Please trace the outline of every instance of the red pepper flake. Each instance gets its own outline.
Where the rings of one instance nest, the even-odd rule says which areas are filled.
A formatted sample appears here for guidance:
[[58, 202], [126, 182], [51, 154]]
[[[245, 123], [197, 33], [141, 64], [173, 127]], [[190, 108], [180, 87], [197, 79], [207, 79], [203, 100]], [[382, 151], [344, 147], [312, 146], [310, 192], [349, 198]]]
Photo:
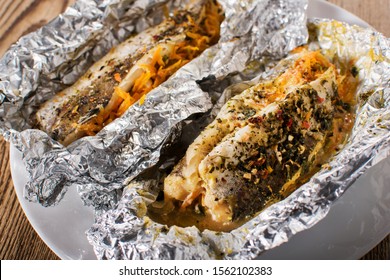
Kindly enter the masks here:
[[310, 128], [310, 123], [307, 121], [303, 121], [302, 126], [303, 128], [308, 129]]
[[267, 169], [264, 169], [260, 171], [260, 175], [262, 179], [266, 179], [268, 177], [269, 173]]
[[266, 159], [262, 157], [258, 159], [252, 164], [255, 165], [257, 167], [261, 166], [265, 163]]
[[156, 41], [158, 41], [162, 39], [162, 36], [160, 35], [153, 35], [153, 39]]
[[293, 122], [292, 118], [290, 118], [287, 123], [288, 124], [286, 124], [288, 128], [292, 128], [291, 127], [293, 123]]
[[122, 81], [121, 77], [119, 73], [115, 73], [114, 76], [115, 81], [120, 82]]
[[278, 110], [276, 114], [276, 116], [278, 120], [282, 120], [283, 111], [282, 110]]
[[322, 103], [326, 100], [325, 99], [320, 97], [321, 96], [317, 96], [317, 102], [321, 104]]
[[254, 124], [258, 124], [262, 123], [263, 119], [263, 117], [259, 116], [255, 116], [257, 117], [253, 117], [248, 120], [250, 124], [251, 123]]

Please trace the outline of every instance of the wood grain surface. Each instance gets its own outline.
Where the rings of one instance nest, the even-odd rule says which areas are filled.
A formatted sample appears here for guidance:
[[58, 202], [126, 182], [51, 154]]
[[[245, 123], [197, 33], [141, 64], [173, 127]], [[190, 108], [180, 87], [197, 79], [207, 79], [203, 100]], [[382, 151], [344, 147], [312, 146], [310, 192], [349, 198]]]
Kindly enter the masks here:
[[[9, 155], [9, 145], [0, 135], [0, 259], [58, 259], [58, 257], [49, 249], [30, 225], [17, 199], [14, 189], [10, 172]], [[76, 0], [0, 0], [0, 57], [5, 52], [12, 43], [16, 42], [19, 37], [32, 31], [45, 24], [60, 13], [64, 11], [66, 7]], [[390, 0], [329, 0], [333, 3], [355, 14], [388, 37], [390, 36]], [[379, 259], [390, 259], [390, 234], [379, 244], [362, 258], [366, 260]]]

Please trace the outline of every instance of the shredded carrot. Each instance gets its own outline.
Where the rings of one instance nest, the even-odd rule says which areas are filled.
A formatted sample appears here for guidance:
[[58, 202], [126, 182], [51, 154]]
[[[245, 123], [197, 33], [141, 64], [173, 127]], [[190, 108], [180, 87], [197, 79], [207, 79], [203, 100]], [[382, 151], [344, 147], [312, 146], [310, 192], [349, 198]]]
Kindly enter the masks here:
[[[96, 117], [79, 126], [79, 130], [83, 130], [87, 135], [94, 135], [106, 125], [116, 118], [121, 116], [129, 107], [139, 100], [140, 105], [144, 104], [147, 93], [158, 86], [165, 81], [180, 68], [201, 53], [208, 47], [218, 41], [220, 33], [220, 24], [223, 19], [220, 7], [214, 0], [209, 0], [203, 8], [199, 16], [196, 21], [189, 15], [187, 15], [187, 21], [181, 23], [185, 27], [187, 39], [173, 46], [172, 52], [167, 56], [163, 56], [161, 46], [157, 47], [151, 60], [146, 64], [139, 64], [138, 67], [142, 69], [143, 73], [136, 79], [129, 93], [116, 86], [112, 96], [107, 106], [98, 113]], [[114, 74], [115, 81], [120, 82], [123, 80], [118, 72]]]
[[116, 73], [114, 74], [114, 78], [117, 82], [121, 82], [122, 81], [121, 77], [119, 73]]
[[145, 94], [143, 95], [142, 96], [139, 100], [139, 104], [142, 105], [143, 105], [143, 104], [145, 101], [146, 95]]
[[[330, 62], [318, 51], [312, 51], [314, 52], [309, 52], [295, 61], [293, 67], [284, 73], [276, 80], [276, 84], [272, 85], [279, 91], [281, 92], [290, 85], [298, 85], [303, 84], [309, 81], [315, 80], [317, 77], [323, 73], [322, 68], [326, 68], [331, 67]], [[307, 51], [306, 48], [298, 47], [292, 53], [298, 53], [303, 51]]]

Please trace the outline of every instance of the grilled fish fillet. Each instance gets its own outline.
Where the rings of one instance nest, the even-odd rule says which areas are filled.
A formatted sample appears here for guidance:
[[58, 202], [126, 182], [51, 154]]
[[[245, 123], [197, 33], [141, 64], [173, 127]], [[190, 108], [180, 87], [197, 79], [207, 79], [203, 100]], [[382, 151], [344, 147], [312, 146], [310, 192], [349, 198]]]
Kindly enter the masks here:
[[179, 68], [197, 56], [208, 47], [216, 43], [219, 38], [219, 27], [223, 17], [219, 4], [213, 0], [199, 0], [190, 4], [185, 10], [177, 11], [174, 16], [167, 19], [157, 26], [146, 30], [115, 47], [105, 56], [91, 67], [76, 83], [59, 93], [43, 104], [36, 114], [36, 127], [46, 132], [54, 139], [66, 145], [86, 135], [94, 135], [110, 122], [121, 115], [133, 104], [138, 101], [142, 104], [146, 94], [170, 77]]
[[181, 209], [200, 204], [215, 223], [222, 225], [247, 218], [264, 208], [270, 200], [286, 196], [294, 190], [299, 182], [312, 171], [316, 164], [316, 156], [324, 148], [328, 136], [332, 135], [336, 100], [338, 100], [338, 73], [332, 64], [318, 52], [313, 52], [303, 49], [297, 54], [292, 65], [283, 73], [273, 80], [263, 82], [234, 97], [225, 104], [215, 119], [189, 147], [183, 159], [177, 164], [172, 172], [164, 181], [164, 198], [166, 203], [179, 202]]

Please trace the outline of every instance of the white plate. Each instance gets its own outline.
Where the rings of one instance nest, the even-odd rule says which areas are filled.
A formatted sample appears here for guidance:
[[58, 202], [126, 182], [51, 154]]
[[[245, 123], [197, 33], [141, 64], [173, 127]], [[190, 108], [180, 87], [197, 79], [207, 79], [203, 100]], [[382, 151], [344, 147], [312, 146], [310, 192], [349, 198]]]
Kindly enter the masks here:
[[85, 233], [91, 226], [94, 222], [93, 209], [84, 206], [75, 188], [70, 188], [60, 203], [54, 207], [44, 207], [36, 203], [31, 203], [26, 200], [23, 195], [24, 187], [28, 180], [28, 174], [24, 166], [21, 153], [11, 144], [10, 153], [10, 157], [11, 173], [17, 196], [28, 219], [35, 230], [45, 243], [62, 259], [96, 259], [93, 248], [87, 240]]
[[[312, 228], [296, 235], [286, 243], [261, 255], [261, 259], [356, 259], [361, 257], [383, 239], [390, 231], [390, 172], [384, 172], [384, 170], [390, 171], [390, 159], [389, 157], [362, 176], [332, 207], [329, 214]], [[12, 175], [16, 192], [23, 209], [31, 224], [46, 244], [62, 259], [96, 259], [92, 247], [86, 239], [85, 232], [93, 223], [93, 213], [90, 208], [84, 207], [75, 189], [70, 189], [58, 206], [46, 208], [34, 203], [30, 203], [23, 198], [23, 190], [28, 178], [19, 152], [11, 146], [10, 154]], [[352, 14], [332, 4], [318, 0], [310, 0], [308, 11], [309, 17], [331, 18], [366, 27], [370, 26]]]

